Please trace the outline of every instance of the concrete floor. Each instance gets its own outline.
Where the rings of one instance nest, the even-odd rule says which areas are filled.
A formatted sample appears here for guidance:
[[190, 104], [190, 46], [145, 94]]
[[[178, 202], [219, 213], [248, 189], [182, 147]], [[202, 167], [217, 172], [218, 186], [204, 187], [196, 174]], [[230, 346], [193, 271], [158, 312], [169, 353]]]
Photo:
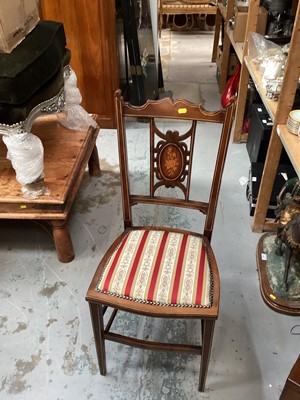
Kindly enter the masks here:
[[[75, 260], [67, 265], [58, 262], [51, 237], [35, 223], [7, 223], [2, 221], [0, 225], [0, 300], [0, 377], [0, 400], [21, 400], [116, 399], [120, 400], [153, 399], [268, 400], [278, 399], [288, 374], [299, 353], [299, 319], [275, 313], [264, 304], [260, 295], [255, 255], [259, 235], [251, 232], [251, 219], [242, 178], [248, 177], [249, 161], [244, 144], [231, 144], [225, 169], [216, 221], [213, 244], [219, 264], [221, 279], [221, 302], [220, 317], [217, 322], [205, 394], [197, 393], [198, 357], [148, 352], [111, 343], [107, 345], [108, 371], [106, 378], [99, 375], [88, 308], [84, 296], [101, 256], [121, 229], [121, 214], [116, 137], [115, 130], [101, 130], [97, 143], [99, 151], [102, 173], [101, 178], [91, 178], [85, 175], [70, 217], [70, 230], [76, 254]], [[215, 79], [215, 65], [209, 62], [213, 36], [211, 32], [193, 33], [166, 33], [173, 37], [164, 44], [170, 49], [162, 57], [170, 56], [163, 67], [168, 69], [165, 81], [165, 90], [172, 90], [175, 97], [200, 96], [208, 109], [216, 109], [220, 105], [217, 85]], [[181, 324], [178, 329], [168, 324], [164, 332], [168, 336], [195, 338], [199, 327], [193, 324]], [[136, 171], [143, 166], [143, 147], [137, 144], [132, 153]], [[122, 314], [117, 321], [117, 329], [130, 328], [137, 320]], [[151, 334], [157, 327], [146, 320], [137, 325], [142, 335]], [[182, 92], [196, 87], [196, 93]]]

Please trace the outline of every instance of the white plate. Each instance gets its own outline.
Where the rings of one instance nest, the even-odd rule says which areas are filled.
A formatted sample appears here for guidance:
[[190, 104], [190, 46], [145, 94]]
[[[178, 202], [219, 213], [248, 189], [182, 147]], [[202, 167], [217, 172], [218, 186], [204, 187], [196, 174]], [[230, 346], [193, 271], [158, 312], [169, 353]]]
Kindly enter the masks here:
[[300, 110], [293, 110], [289, 113], [289, 117], [294, 121], [292, 122], [300, 123]]

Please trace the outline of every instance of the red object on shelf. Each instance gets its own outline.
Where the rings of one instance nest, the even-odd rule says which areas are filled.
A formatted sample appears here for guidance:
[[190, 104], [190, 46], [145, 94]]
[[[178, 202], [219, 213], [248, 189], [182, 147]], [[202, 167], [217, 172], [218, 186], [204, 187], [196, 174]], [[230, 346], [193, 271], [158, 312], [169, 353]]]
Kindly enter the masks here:
[[234, 73], [232, 77], [227, 81], [225, 89], [221, 97], [221, 103], [222, 107], [226, 108], [229, 104], [231, 99], [235, 94], [238, 87], [240, 75], [240, 64], [237, 64], [235, 73]]

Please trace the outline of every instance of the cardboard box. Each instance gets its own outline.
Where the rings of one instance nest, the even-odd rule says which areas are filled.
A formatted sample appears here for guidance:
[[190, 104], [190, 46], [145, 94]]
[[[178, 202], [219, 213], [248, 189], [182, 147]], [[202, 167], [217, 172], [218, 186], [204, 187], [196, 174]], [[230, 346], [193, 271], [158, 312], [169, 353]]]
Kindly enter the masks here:
[[[238, 8], [236, 14], [235, 13], [233, 32], [233, 38], [235, 42], [244, 42], [245, 38], [246, 28], [248, 15], [248, 11], [247, 10], [246, 12], [244, 7], [242, 8]], [[259, 7], [259, 12], [258, 16], [256, 32], [263, 35], [265, 34], [268, 16], [268, 11], [263, 7]]]
[[[230, 53], [229, 56], [227, 72], [227, 76], [232, 76], [234, 73], [236, 69], [236, 66], [239, 62], [238, 58], [235, 53]], [[216, 63], [218, 70], [222, 71], [221, 70], [222, 57], [223, 53], [222, 48], [221, 46], [218, 46], [217, 50]]]
[[36, 0], [0, 0], [0, 53], [10, 53], [26, 36], [36, 25], [39, 20], [39, 14]]

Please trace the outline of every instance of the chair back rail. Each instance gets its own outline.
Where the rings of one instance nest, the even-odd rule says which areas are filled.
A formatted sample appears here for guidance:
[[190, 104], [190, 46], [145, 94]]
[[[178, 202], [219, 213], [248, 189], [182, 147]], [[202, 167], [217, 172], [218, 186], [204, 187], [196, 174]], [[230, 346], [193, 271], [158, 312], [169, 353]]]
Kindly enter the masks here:
[[[199, 104], [193, 104], [183, 99], [172, 100], [168, 97], [157, 101], [149, 100], [142, 106], [134, 106], [122, 101], [121, 91], [116, 91], [116, 112], [117, 116], [120, 166], [124, 221], [125, 228], [132, 227], [132, 214], [131, 207], [139, 203], [164, 205], [194, 209], [199, 211], [205, 215], [204, 234], [210, 241], [212, 233], [221, 183], [229, 141], [234, 109], [234, 100], [226, 109], [213, 112], [207, 111]], [[219, 143], [209, 197], [209, 201], [196, 201], [190, 199], [190, 187], [196, 130], [198, 122], [206, 122], [222, 124]], [[150, 140], [150, 182], [149, 195], [142, 195], [130, 193], [125, 121], [126, 117], [135, 117], [149, 120]], [[174, 120], [191, 121], [191, 127], [182, 134], [175, 130], [168, 130], [164, 133], [156, 126], [156, 120]], [[179, 188], [183, 194], [183, 199], [155, 195], [157, 189], [162, 186], [169, 188]]]

